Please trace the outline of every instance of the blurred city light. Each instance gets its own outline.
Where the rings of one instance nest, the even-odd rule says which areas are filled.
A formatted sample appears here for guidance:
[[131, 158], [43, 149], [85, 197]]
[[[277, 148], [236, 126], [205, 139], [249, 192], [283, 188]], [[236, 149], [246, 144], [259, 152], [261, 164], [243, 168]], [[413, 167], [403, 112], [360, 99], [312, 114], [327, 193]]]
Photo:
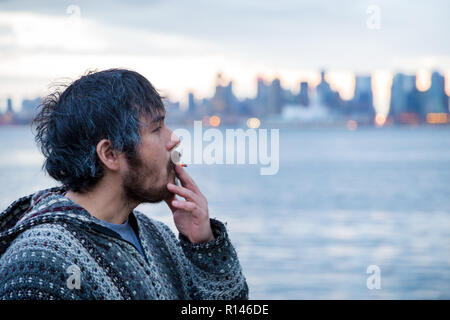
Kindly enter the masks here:
[[450, 118], [447, 113], [428, 113], [426, 119], [428, 124], [444, 124], [448, 122], [450, 122]]
[[221, 121], [220, 117], [216, 116], [213, 116], [209, 118], [209, 124], [213, 127], [217, 127], [219, 126]]
[[260, 124], [260, 120], [257, 118], [249, 118], [246, 123], [248, 127], [254, 129], [259, 128]]
[[357, 121], [353, 120], [348, 120], [346, 125], [348, 130], [353, 131], [357, 129], [358, 125]]
[[375, 124], [378, 128], [379, 127], [383, 126], [386, 122], [387, 119], [386, 116], [379, 114], [377, 114], [375, 118]]

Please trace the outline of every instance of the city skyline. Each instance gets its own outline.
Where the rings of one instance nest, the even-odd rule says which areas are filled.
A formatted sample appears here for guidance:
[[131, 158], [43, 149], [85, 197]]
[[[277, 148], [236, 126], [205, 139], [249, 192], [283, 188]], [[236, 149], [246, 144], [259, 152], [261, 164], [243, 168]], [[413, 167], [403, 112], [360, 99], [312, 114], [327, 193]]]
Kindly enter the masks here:
[[[450, 97], [450, 72], [444, 73], [437, 69], [430, 70], [420, 69], [417, 73], [393, 72], [385, 70], [371, 73], [357, 74], [347, 71], [326, 70], [325, 77], [333, 90], [339, 92], [340, 96], [343, 100], [349, 101], [354, 98], [355, 82], [358, 77], [370, 76], [373, 93], [374, 106], [377, 112], [384, 115], [388, 115], [390, 103], [390, 90], [396, 74], [402, 74], [414, 77], [417, 90], [421, 92], [428, 90], [431, 85], [432, 72], [438, 72], [443, 75], [445, 82], [444, 92]], [[180, 97], [170, 94], [170, 90], [161, 90], [163, 95], [174, 101], [180, 102], [182, 109], [187, 108], [189, 103], [188, 98], [189, 93], [194, 93], [198, 99], [208, 98], [214, 94], [215, 87], [217, 80], [217, 74], [221, 75], [223, 83], [230, 81], [233, 83], [233, 91], [237, 98], [242, 99], [256, 97], [257, 93], [257, 84], [258, 79], [262, 79], [266, 82], [270, 82], [276, 79], [280, 80], [281, 86], [288, 90], [297, 91], [302, 82], [307, 82], [309, 87], [313, 89], [319, 84], [321, 77], [321, 70], [307, 72], [303, 76], [299, 76], [297, 81], [288, 83], [281, 76], [264, 76], [261, 72], [255, 77], [253, 87], [250, 91], [244, 92], [235, 89], [239, 86], [239, 82], [226, 74], [218, 71], [208, 85], [209, 90], [205, 90], [206, 94], [202, 95], [198, 94], [197, 90], [189, 90], [187, 85]], [[47, 84], [47, 88], [39, 93], [18, 95], [16, 94], [0, 94], [0, 112], [5, 112], [7, 108], [5, 101], [10, 97], [13, 101], [13, 110], [19, 111], [23, 100], [31, 100], [39, 96], [44, 96], [51, 92], [50, 85], [64, 81], [66, 82], [71, 79], [66, 77], [54, 79]]]
[[[428, 84], [423, 84], [417, 74], [396, 73], [392, 79], [387, 93], [389, 108], [386, 113], [379, 112], [375, 105], [375, 87], [372, 75], [358, 75], [354, 78], [352, 98], [348, 100], [330, 84], [326, 70], [321, 70], [319, 84], [312, 86], [306, 81], [301, 81], [296, 90], [285, 88], [279, 79], [275, 78], [270, 81], [261, 76], [256, 79], [256, 95], [240, 98], [235, 95], [233, 81], [225, 78], [218, 72], [214, 82], [215, 90], [213, 95], [206, 97], [197, 97], [194, 92], [189, 92], [187, 97], [188, 105], [183, 107], [179, 102], [163, 96], [165, 104], [170, 116], [167, 120], [171, 122], [188, 123], [196, 119], [202, 119], [207, 125], [218, 126], [222, 121], [226, 124], [236, 124], [246, 118], [248, 127], [259, 126], [260, 120], [283, 123], [296, 122], [326, 123], [347, 121], [350, 127], [360, 124], [382, 126], [388, 122], [398, 124], [417, 124], [422, 123], [437, 124], [450, 123], [450, 103], [449, 96], [446, 92], [447, 78], [436, 70], [432, 73]], [[28, 123], [34, 116], [41, 97], [23, 100], [21, 109], [17, 112], [13, 107], [13, 99], [7, 98], [7, 111], [0, 115], [0, 124], [13, 124]]]
[[[387, 70], [377, 70], [372, 72], [362, 73], [358, 73], [347, 70], [327, 69], [326, 74], [326, 78], [332, 89], [338, 92], [343, 100], [349, 100], [353, 99], [356, 78], [363, 76], [371, 76], [374, 104], [377, 113], [387, 115], [389, 111], [390, 101], [390, 90], [396, 74], [403, 74], [415, 77], [417, 89], [421, 92], [428, 90], [431, 84], [432, 72], [439, 72], [445, 79], [445, 93], [450, 97], [450, 71], [444, 73], [443, 68], [419, 69], [415, 72], [409, 72], [396, 68], [397, 71]], [[297, 90], [301, 82], [307, 82], [311, 88], [315, 88], [320, 82], [320, 78], [321, 70], [312, 70], [302, 73], [295, 78], [293, 74], [286, 78], [279, 72], [274, 72], [271, 74], [265, 74], [261, 72], [257, 72], [254, 76], [252, 85], [247, 89], [243, 91], [239, 81], [222, 70], [215, 73], [208, 83], [206, 84], [206, 88], [201, 88], [196, 90], [187, 85], [183, 86], [179, 94], [173, 94], [178, 90], [164, 89], [158, 89], [163, 95], [174, 101], [180, 102], [182, 108], [187, 108], [188, 104], [188, 94], [192, 92], [198, 97], [203, 98], [208, 98], [214, 94], [215, 86], [215, 81], [217, 74], [221, 74], [224, 81], [229, 81], [233, 82], [234, 94], [240, 99], [257, 96], [257, 86], [254, 84], [261, 78], [268, 82], [279, 79], [283, 87], [289, 90], [293, 91]], [[42, 89], [35, 92], [37, 93], [5, 94], [5, 91], [0, 92], [0, 112], [4, 112], [7, 107], [4, 100], [11, 97], [16, 102], [13, 106], [14, 110], [18, 112], [22, 101], [33, 99], [37, 96], [43, 96], [51, 92], [51, 86], [62, 81], [74, 80], [85, 74], [83, 73], [74, 78], [64, 77], [60, 77], [50, 80], [46, 83], [36, 83]], [[154, 84], [150, 77], [143, 73], [141, 73], [145, 76]]]

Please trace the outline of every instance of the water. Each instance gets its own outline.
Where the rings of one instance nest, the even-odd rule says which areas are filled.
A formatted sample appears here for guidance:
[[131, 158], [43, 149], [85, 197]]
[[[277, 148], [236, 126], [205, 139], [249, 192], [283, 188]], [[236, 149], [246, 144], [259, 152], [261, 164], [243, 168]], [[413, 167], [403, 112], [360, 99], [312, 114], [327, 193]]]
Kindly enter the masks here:
[[[187, 170], [208, 199], [210, 215], [227, 223], [231, 240], [236, 248], [249, 285], [251, 299], [421, 299], [450, 298], [450, 127], [397, 127], [393, 128], [359, 128], [354, 132], [338, 129], [280, 130], [280, 168], [278, 174], [271, 176], [259, 176], [259, 165], [189, 166]], [[16, 198], [57, 184], [40, 171], [43, 159], [35, 145], [29, 127], [0, 127], [0, 179], [1, 183], [0, 206], [2, 210]], [[176, 232], [170, 212], [165, 204], [141, 205], [137, 209], [166, 223]], [[375, 264], [381, 269], [381, 289], [367, 289], [367, 268]]]

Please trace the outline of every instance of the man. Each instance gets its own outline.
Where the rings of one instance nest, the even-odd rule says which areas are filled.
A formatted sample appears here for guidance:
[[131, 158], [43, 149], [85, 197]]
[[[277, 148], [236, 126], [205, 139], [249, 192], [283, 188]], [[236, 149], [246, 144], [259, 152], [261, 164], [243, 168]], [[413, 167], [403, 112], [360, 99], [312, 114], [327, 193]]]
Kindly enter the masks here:
[[[195, 183], [181, 166], [172, 163], [171, 153], [180, 141], [164, 123], [165, 109], [160, 96], [148, 80], [136, 72], [119, 68], [87, 74], [61, 90], [45, 98], [34, 122], [37, 131], [36, 139], [46, 159], [44, 166], [49, 175], [63, 186], [39, 191], [14, 202], [0, 216], [0, 299], [248, 299], [248, 287], [235, 251], [223, 223], [209, 217], [207, 200]], [[140, 203], [157, 203], [165, 200], [179, 232], [178, 240], [165, 224], [134, 210]], [[180, 180], [181, 186], [174, 183], [176, 177]], [[185, 199], [176, 199], [175, 194]]]

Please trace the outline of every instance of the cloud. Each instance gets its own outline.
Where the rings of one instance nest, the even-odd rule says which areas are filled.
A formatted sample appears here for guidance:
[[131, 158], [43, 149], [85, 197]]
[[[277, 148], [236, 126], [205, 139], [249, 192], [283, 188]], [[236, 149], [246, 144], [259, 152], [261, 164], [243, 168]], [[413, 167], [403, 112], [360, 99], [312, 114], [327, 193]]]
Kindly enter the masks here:
[[[265, 1], [247, 0], [209, 1], [205, 0], [189, 1], [46, 1], [19, 0], [0, 2], [0, 77], [11, 79], [21, 77], [52, 79], [59, 76], [76, 77], [91, 67], [130, 66], [157, 79], [164, 88], [171, 88], [179, 97], [189, 88], [205, 93], [211, 92], [214, 73], [222, 71], [238, 82], [233, 88], [242, 95], [253, 90], [255, 74], [280, 75], [294, 86], [304, 72], [324, 68], [366, 73], [378, 69], [394, 70], [398, 67], [410, 71], [424, 66], [422, 62], [432, 58], [434, 66], [450, 70], [450, 44], [446, 39], [450, 24], [447, 16], [450, 6], [449, 1], [437, 0], [422, 2], [378, 0], [375, 4], [381, 8], [381, 28], [377, 31], [366, 28], [367, 6], [374, 3], [370, 1]], [[80, 10], [73, 10], [74, 3]], [[8, 94], [3, 90], [0, 95]]]

